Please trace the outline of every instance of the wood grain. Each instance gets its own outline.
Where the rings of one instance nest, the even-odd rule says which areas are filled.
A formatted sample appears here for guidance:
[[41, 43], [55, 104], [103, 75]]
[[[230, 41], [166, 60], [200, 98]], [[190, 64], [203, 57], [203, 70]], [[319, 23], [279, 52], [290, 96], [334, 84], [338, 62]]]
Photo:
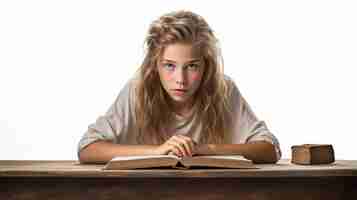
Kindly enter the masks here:
[[117, 178], [113, 179], [101, 178], [40, 178], [2, 178], [0, 182], [0, 198], [9, 200], [54, 199], [52, 200], [63, 199], [69, 200], [74, 199], [84, 199], [88, 200], [95, 199], [183, 199], [236, 199], [240, 197], [243, 199], [287, 199], [291, 200], [310, 199], [324, 199], [328, 200], [355, 199], [357, 193], [356, 189], [357, 183], [356, 179], [337, 177], [339, 178], [282, 178], [278, 179], [274, 178], [197, 178], [184, 179], [170, 178], [163, 179], [157, 178]]
[[297, 165], [293, 164], [288, 160], [282, 160], [275, 164], [258, 164], [259, 169], [192, 169], [188, 170], [172, 169], [152, 169], [130, 170], [115, 170], [103, 171], [102, 168], [105, 165], [82, 165], [75, 161], [4, 161], [0, 161], [0, 177], [86, 177], [106, 177], [110, 178], [121, 177], [143, 177], [174, 178], [207, 177], [250, 177], [254, 178], [261, 177], [318, 177], [341, 176], [357, 176], [357, 161], [353, 160], [338, 160], [332, 164], [322, 165]]
[[259, 165], [260, 169], [192, 169], [188, 170], [168, 169], [127, 170], [101, 171], [102, 165], [79, 165], [77, 161], [0, 161], [0, 200], [17, 200], [48, 199], [55, 200], [60, 199], [73, 200], [84, 199], [88, 200], [97, 199], [109, 200], [114, 199], [190, 199], [235, 199], [256, 200], [285, 199], [294, 200], [309, 199], [344, 200], [355, 199], [357, 195], [357, 161], [337, 161], [332, 165], [303, 166], [291, 164], [289, 160], [283, 160], [275, 165]]

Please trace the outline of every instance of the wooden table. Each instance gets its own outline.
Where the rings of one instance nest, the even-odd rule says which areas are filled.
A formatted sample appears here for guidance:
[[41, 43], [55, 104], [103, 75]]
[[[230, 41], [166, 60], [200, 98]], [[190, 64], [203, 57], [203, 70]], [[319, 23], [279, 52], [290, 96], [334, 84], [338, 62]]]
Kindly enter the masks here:
[[117, 199], [178, 199], [182, 200], [191, 199], [242, 199], [246, 200], [257, 199], [286, 199], [290, 200], [313, 199], [337, 200], [352, 199], [357, 199], [357, 161], [340, 160], [330, 165], [303, 166], [291, 164], [289, 160], [282, 160], [274, 165], [256, 165], [261, 169], [193, 169], [187, 170], [165, 169], [128, 170], [102, 171], [103, 165], [81, 165], [76, 161], [5, 161], [0, 161], [0, 200], [25, 199], [48, 199], [52, 200], [61, 199], [69, 200], [74, 199]]

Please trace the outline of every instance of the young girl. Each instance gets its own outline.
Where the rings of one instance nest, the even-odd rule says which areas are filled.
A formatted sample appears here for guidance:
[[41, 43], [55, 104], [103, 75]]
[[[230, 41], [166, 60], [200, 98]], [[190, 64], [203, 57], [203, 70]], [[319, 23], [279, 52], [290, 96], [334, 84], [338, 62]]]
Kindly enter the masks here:
[[133, 78], [129, 80], [105, 115], [98, 117], [95, 123], [89, 125], [88, 129], [81, 139], [78, 146], [78, 155], [81, 163], [102, 163], [106, 162], [115, 156], [173, 154], [180, 156], [185, 156], [219, 154], [239, 154], [258, 163], [276, 163], [281, 156], [278, 140], [268, 129], [263, 121], [259, 121], [231, 78], [224, 74], [217, 40], [212, 30], [202, 17], [189, 11], [177, 11], [162, 16], [151, 24], [146, 40], [146, 55], [138, 72]]

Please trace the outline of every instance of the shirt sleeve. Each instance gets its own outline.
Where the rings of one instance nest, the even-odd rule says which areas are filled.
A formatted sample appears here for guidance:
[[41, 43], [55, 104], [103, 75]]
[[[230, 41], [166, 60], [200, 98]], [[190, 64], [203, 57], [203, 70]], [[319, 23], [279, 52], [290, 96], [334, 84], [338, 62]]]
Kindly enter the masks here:
[[232, 87], [233, 102], [234, 106], [233, 106], [235, 115], [234, 119], [236, 123], [234, 131], [235, 136], [235, 140], [239, 143], [247, 143], [255, 141], [265, 141], [270, 143], [274, 145], [278, 161], [281, 157], [280, 145], [277, 138], [270, 132], [265, 122], [258, 119], [252, 110], [250, 106], [241, 94], [239, 90], [232, 80]]
[[78, 143], [77, 154], [79, 158], [79, 152], [86, 147], [91, 144], [97, 141], [109, 141], [114, 143], [118, 143], [119, 137], [125, 127], [126, 119], [128, 114], [130, 99], [130, 88], [131, 88], [128, 82], [121, 91], [113, 103], [104, 115], [98, 117], [95, 122], [89, 125], [87, 130], [84, 134]]

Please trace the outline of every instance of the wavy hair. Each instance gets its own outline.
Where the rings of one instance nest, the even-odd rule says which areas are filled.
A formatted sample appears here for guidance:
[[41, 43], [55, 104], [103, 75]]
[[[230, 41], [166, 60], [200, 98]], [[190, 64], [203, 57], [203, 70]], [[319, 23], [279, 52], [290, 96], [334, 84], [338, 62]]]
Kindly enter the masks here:
[[223, 62], [217, 39], [204, 18], [192, 12], [183, 10], [167, 13], [151, 23], [145, 42], [145, 54], [144, 59], [139, 69], [139, 81], [136, 90], [136, 104], [135, 109], [137, 126], [139, 134], [137, 139], [140, 144], [160, 144], [166, 141], [170, 137], [172, 133], [168, 133], [166, 128], [174, 119], [174, 114], [170, 108], [170, 98], [161, 84], [159, 76], [156, 68], [160, 58], [166, 46], [174, 43], [181, 42], [191, 44], [195, 50], [198, 50], [203, 61], [204, 69], [204, 73], [199, 87], [195, 93], [193, 107], [196, 121], [193, 123], [201, 123], [202, 136], [199, 143], [223, 143], [226, 135], [231, 126], [231, 122], [230, 112], [228, 97], [231, 89], [224, 79]]

